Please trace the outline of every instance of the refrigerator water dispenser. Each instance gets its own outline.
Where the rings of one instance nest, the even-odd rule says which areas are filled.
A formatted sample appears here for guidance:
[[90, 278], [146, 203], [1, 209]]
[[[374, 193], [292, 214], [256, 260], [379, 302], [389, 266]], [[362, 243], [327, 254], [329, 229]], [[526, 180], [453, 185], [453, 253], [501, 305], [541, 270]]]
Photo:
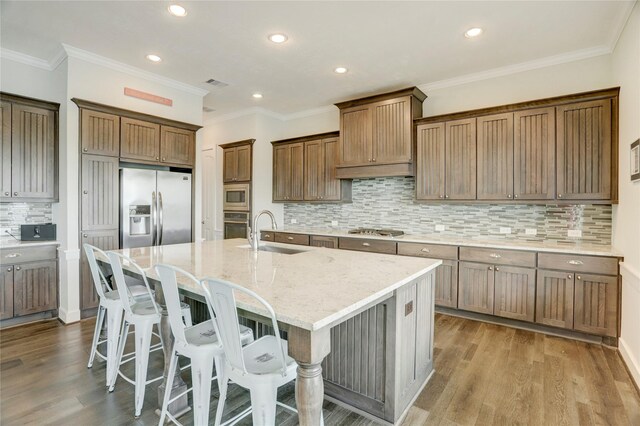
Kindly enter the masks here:
[[149, 235], [151, 231], [151, 216], [150, 212], [151, 206], [149, 205], [129, 205], [129, 235]]

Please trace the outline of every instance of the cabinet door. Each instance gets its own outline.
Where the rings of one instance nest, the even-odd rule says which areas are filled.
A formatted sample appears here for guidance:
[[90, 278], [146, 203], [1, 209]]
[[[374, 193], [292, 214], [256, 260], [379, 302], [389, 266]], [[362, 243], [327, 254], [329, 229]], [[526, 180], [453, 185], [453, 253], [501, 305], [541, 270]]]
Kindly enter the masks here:
[[573, 273], [551, 271], [539, 269], [537, 273], [536, 300], [536, 308], [535, 321], [542, 324], [570, 329], [573, 327], [574, 281], [574, 277]]
[[83, 109], [80, 110], [81, 118], [80, 143], [81, 143], [82, 153], [104, 155], [118, 157], [120, 152], [120, 117], [117, 115]]
[[11, 119], [11, 103], [2, 101], [4, 102], [0, 102], [0, 117], [1, 121], [0, 146], [0, 199], [9, 198], [11, 197]]
[[12, 134], [11, 153], [12, 175], [11, 184], [13, 197], [47, 199], [53, 199], [57, 196], [56, 192], [56, 168], [55, 125], [56, 113], [50, 110], [36, 107], [13, 104], [11, 117], [12, 121]]
[[559, 199], [592, 200], [605, 200], [611, 198], [611, 99], [578, 103], [557, 107], [557, 190]]
[[436, 268], [435, 281], [435, 304], [441, 306], [456, 308], [458, 304], [458, 261], [444, 260], [442, 264]]
[[445, 198], [453, 200], [464, 200], [476, 198], [476, 119], [472, 118], [447, 122], [445, 128]]
[[324, 188], [322, 196], [321, 194], [323, 200], [332, 201], [338, 201], [342, 199], [342, 185], [341, 180], [336, 178], [336, 170], [338, 151], [338, 138], [331, 138], [329, 139], [323, 139], [323, 159], [324, 164], [323, 181], [322, 185]]
[[514, 198], [522, 200], [551, 200], [555, 198], [555, 109], [552, 107], [514, 112]]
[[13, 307], [14, 301], [13, 289], [14, 279], [14, 265], [2, 265], [0, 272], [0, 320], [8, 319], [14, 317], [14, 311]]
[[290, 191], [290, 181], [291, 177], [290, 174], [291, 152], [288, 145], [275, 145], [273, 149], [273, 163], [274, 167], [273, 172], [273, 201], [286, 201]]
[[[119, 231], [116, 229], [113, 230], [99, 231], [88, 231], [82, 233], [80, 252], [81, 250], [81, 276], [80, 291], [81, 309], [84, 310], [97, 307], [99, 302], [98, 298], [87, 261], [86, 254], [82, 245], [86, 243], [94, 246], [106, 251], [109, 250], [115, 250], [119, 248]], [[106, 276], [111, 274], [104, 274]]]
[[119, 161], [117, 157], [111, 157], [92, 155], [82, 155], [82, 177], [81, 186], [82, 230], [115, 229], [119, 227]]
[[493, 314], [494, 308], [494, 276], [493, 267], [490, 265], [466, 262], [460, 262], [459, 269], [458, 308], [465, 310], [489, 314]]
[[371, 109], [369, 105], [363, 105], [341, 110], [340, 131], [340, 160], [339, 162], [341, 166], [363, 165], [369, 165], [372, 159], [371, 146], [372, 121], [371, 114]]
[[289, 144], [291, 153], [290, 156], [291, 161], [290, 166], [291, 173], [290, 186], [290, 193], [289, 200], [300, 201], [304, 199], [304, 143]]
[[585, 332], [613, 337], [617, 336], [618, 279], [616, 276], [608, 276], [581, 274], [576, 274], [575, 279], [574, 306], [574, 329]]
[[237, 152], [237, 160], [236, 177], [236, 181], [251, 181], [252, 164], [252, 160], [251, 156], [252, 152], [252, 148], [249, 144], [245, 146], [240, 146], [236, 148]]
[[21, 316], [50, 310], [57, 309], [58, 305], [57, 300], [57, 260], [47, 260], [49, 261], [33, 262], [14, 266], [14, 316]]
[[324, 174], [324, 165], [323, 144], [321, 139], [316, 141], [309, 141], [304, 144], [304, 200], [311, 201], [320, 200], [323, 194]]
[[237, 155], [237, 148], [227, 148], [223, 149], [223, 181], [226, 183], [231, 182], [235, 182], [237, 178], [237, 168], [238, 164]]
[[156, 162], [160, 161], [160, 126], [156, 124], [134, 119], [121, 117], [121, 152], [120, 156], [124, 159], [141, 160]]
[[412, 128], [411, 105], [411, 97], [404, 97], [375, 103], [371, 105], [372, 117], [372, 162], [379, 164], [393, 164], [410, 162], [412, 158]]
[[533, 322], [534, 318], [535, 300], [535, 269], [506, 266], [495, 266], [494, 271], [495, 293], [494, 302], [495, 300], [494, 314], [498, 316], [525, 321]]
[[167, 126], [161, 126], [161, 143], [160, 148], [161, 162], [180, 165], [191, 166], [194, 164], [195, 143], [195, 134], [193, 131]]
[[436, 123], [417, 126], [417, 135], [416, 198], [426, 200], [443, 199], [445, 194], [445, 123]]
[[507, 200], [513, 198], [513, 113], [505, 113], [479, 117], [477, 123], [477, 198], [484, 200]]

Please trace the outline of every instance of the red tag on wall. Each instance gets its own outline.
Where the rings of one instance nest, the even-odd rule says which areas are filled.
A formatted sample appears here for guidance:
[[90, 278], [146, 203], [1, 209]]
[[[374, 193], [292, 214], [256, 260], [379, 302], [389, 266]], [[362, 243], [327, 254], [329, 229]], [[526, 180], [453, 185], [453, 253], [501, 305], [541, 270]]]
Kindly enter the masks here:
[[156, 103], [172, 107], [173, 103], [172, 99], [167, 98], [140, 91], [132, 88], [124, 87], [124, 95]]

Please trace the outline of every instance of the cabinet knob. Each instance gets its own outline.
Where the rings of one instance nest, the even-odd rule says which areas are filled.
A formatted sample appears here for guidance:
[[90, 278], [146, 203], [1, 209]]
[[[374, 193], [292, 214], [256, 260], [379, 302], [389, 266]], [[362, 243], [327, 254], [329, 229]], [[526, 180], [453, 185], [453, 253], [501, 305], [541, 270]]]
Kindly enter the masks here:
[[18, 196], [18, 192], [14, 192], [13, 194], [14, 196]]
[[162, 161], [165, 162], [166, 160], [165, 156], [164, 158], [163, 156]]
[[373, 157], [372, 162], [376, 162], [376, 159], [374, 158]]
[[155, 157], [156, 160], [159, 160], [159, 157]]
[[372, 162], [372, 159], [368, 159], [368, 162]]
[[499, 267], [495, 267], [495, 271], [499, 271]]
[[488, 270], [492, 271], [490, 270], [493, 270], [493, 268], [494, 267], [490, 266], [489, 265]]
[[562, 194], [558, 194], [558, 198], [562, 198]]
[[514, 194], [514, 198], [518, 198], [518, 197], [517, 193], [515, 196]]
[[88, 191], [87, 190], [83, 190], [83, 194], [86, 194], [84, 195], [88, 194]]
[[581, 276], [579, 275], [577, 276], [576, 277], [577, 280], [581, 280]]
[[5, 196], [9, 196], [10, 194], [10, 192], [5, 192], [4, 194]]
[[510, 198], [512, 197], [511, 194], [508, 194], [507, 197]]
[[89, 237], [88, 236], [88, 234], [84, 233], [83, 236], [85, 238]]
[[83, 152], [88, 152], [88, 148], [83, 148]]
[[570, 274], [568, 274], [567, 278], [570, 279], [572, 279], [574, 277]]
[[438, 197], [442, 199], [443, 197], [443, 195], [441, 195]]
[[20, 271], [21, 269], [21, 267], [19, 266], [17, 266], [15, 267], [16, 271]]
[[445, 198], [449, 198], [449, 195], [445, 195]]
[[7, 267], [7, 272], [11, 272], [12, 270], [12, 269], [10, 266], [8, 269]]

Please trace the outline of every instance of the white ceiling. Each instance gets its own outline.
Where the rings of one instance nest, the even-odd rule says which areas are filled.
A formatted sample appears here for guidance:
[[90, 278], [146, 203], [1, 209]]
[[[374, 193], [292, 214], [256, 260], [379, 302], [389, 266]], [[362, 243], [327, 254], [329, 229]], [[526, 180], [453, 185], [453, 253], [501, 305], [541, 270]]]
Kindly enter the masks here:
[[[425, 84], [559, 55], [604, 53], [613, 47], [634, 1], [579, 1], [439, 2], [431, 1], [277, 2], [271, 1], [245, 2], [179, 1], [189, 12], [185, 18], [172, 17], [167, 11], [168, 1], [108, 1], [34, 2], [1, 0], [0, 47], [47, 60], [55, 56], [63, 43], [185, 83], [212, 90], [205, 98], [205, 105], [216, 109], [211, 115], [225, 114], [253, 107], [261, 107], [280, 114], [287, 114], [320, 107], [359, 96], [408, 86]], [[267, 34], [283, 31], [290, 37], [287, 43], [276, 45], [267, 40]], [[476, 26], [484, 27], [484, 35], [470, 41], [463, 36], [464, 30]], [[228, 87], [216, 88], [202, 83], [210, 78], [229, 83]], [[144, 58], [147, 53], [157, 53], [164, 60], [154, 65]], [[340, 64], [350, 70], [346, 75], [335, 75], [332, 70]], [[256, 100], [250, 96], [254, 92], [264, 93], [264, 99]]]

